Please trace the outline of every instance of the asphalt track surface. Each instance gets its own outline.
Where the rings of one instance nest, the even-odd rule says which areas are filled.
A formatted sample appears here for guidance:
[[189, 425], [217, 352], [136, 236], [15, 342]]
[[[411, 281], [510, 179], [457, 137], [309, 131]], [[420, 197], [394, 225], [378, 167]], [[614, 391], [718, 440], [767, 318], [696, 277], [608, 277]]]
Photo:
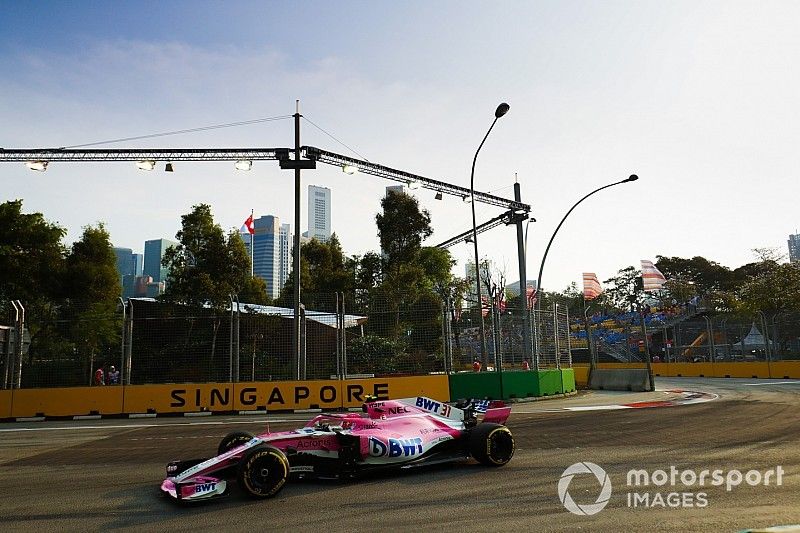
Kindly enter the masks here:
[[[663, 392], [636, 394], [589, 392], [571, 398], [515, 405], [509, 423], [518, 448], [511, 462], [503, 468], [485, 468], [471, 461], [346, 482], [305, 481], [288, 484], [276, 498], [263, 501], [249, 500], [233, 483], [230, 497], [184, 508], [160, 496], [157, 488], [168, 460], [212, 455], [220, 439], [230, 430], [264, 431], [265, 417], [220, 417], [20, 423], [0, 424], [0, 530], [64, 530], [73, 531], [127, 529], [140, 531], [231, 530], [284, 530], [301, 531], [346, 530], [577, 531], [731, 531], [782, 524], [800, 524], [800, 381], [665, 378], [656, 380], [659, 390], [683, 389], [719, 395], [714, 401], [674, 407], [635, 409], [567, 410], [563, 408], [658, 400], [670, 395]], [[781, 486], [737, 486], [728, 492], [725, 487], [627, 487], [626, 474], [631, 469], [726, 470], [770, 470], [780, 465], [784, 472]], [[606, 508], [592, 516], [579, 516], [566, 511], [556, 489], [564, 469], [585, 460], [602, 466], [612, 482], [613, 491]], [[655, 492], [706, 493], [704, 507], [627, 506], [628, 491]], [[601, 486], [593, 475], [576, 475], [567, 489], [576, 504], [595, 504]], [[271, 430], [295, 428], [306, 416], [270, 415]]]

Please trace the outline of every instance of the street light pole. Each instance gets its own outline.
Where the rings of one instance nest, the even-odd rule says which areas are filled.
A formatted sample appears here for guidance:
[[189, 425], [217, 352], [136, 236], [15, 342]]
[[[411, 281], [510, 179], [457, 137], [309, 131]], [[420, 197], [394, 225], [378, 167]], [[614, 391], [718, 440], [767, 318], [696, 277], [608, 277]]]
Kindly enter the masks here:
[[[605, 189], [621, 184], [638, 180], [638, 176], [634, 174], [623, 180], [609, 184], [596, 189], [584, 196], [570, 208], [561, 220], [552, 235], [550, 239], [543, 255], [537, 279], [537, 285], [536, 289], [540, 297], [541, 295], [541, 285], [543, 270], [548, 253], [556, 235], [567, 218], [576, 207], [589, 197]], [[541, 298], [537, 298], [537, 302], [541, 302]]]
[[476, 292], [480, 323], [481, 357], [486, 365], [486, 344], [485, 327], [483, 318], [482, 307], [480, 271], [480, 267], [477, 236], [475, 207], [474, 188], [474, 180], [475, 166], [478, 154], [493, 128], [499, 118], [506, 114], [511, 107], [506, 103], [501, 103], [496, 109], [495, 114], [495, 118], [475, 153], [472, 166], [470, 185], [470, 197], [471, 203], [473, 239], [475, 264]]
[[[605, 189], [621, 184], [638, 180], [638, 175], [632, 174], [628, 178], [598, 188], [585, 195], [570, 208], [561, 220], [552, 235], [545, 250], [541, 261], [540, 268], [538, 273], [536, 289], [537, 297], [537, 307], [541, 308], [541, 302], [543, 297], [542, 284], [542, 278], [543, 270], [548, 253], [556, 235], [567, 218], [576, 207], [589, 197]], [[538, 365], [539, 351], [539, 347], [537, 342], [536, 359]]]

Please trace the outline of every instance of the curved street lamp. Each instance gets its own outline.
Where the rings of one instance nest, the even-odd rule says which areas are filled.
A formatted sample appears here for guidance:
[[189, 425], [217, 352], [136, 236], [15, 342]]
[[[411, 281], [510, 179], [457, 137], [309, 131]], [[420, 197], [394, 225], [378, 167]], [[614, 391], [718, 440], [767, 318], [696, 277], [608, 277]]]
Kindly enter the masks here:
[[538, 273], [536, 290], [537, 292], [537, 300], [540, 304], [542, 295], [541, 284], [543, 270], [548, 253], [556, 235], [566, 219], [576, 207], [589, 197], [602, 190], [621, 184], [631, 182], [638, 180], [638, 176], [634, 174], [623, 180], [600, 187], [585, 195], [572, 206], [563, 217], [553, 233], [544, 252]]
[[472, 215], [472, 238], [474, 247], [475, 265], [476, 289], [477, 301], [480, 318], [481, 357], [485, 366], [486, 363], [486, 341], [482, 308], [481, 287], [479, 257], [476, 224], [476, 219], [474, 195], [474, 180], [475, 166], [478, 154], [493, 128], [499, 118], [503, 116], [509, 111], [510, 107], [507, 103], [501, 103], [496, 109], [495, 114], [495, 118], [479, 146], [474, 156], [471, 173], [470, 188], [470, 199]]
[[[543, 255], [538, 274], [536, 288], [536, 306], [541, 310], [541, 302], [543, 298], [542, 283], [541, 285], [543, 270], [548, 253], [556, 235], [566, 219], [576, 207], [589, 197], [602, 190], [621, 184], [638, 180], [638, 175], [632, 174], [626, 179], [603, 186], [592, 191], [584, 196], [573, 205], [567, 212], [561, 220], [552, 235], [550, 239]], [[540, 344], [537, 336], [536, 347], [536, 354], [534, 360], [534, 369], [539, 370], [539, 362]]]

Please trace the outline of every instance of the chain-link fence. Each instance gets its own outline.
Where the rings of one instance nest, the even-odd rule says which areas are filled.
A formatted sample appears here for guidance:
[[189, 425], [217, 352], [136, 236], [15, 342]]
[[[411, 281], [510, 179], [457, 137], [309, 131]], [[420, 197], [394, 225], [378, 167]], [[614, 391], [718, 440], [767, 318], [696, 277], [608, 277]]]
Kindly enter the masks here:
[[[480, 360], [483, 370], [539, 368], [569, 367], [571, 361], [566, 309], [521, 312], [496, 306], [485, 309], [460, 309], [431, 293], [413, 294], [367, 291], [360, 293], [304, 294], [299, 321], [295, 322], [293, 307], [240, 304], [232, 297], [226, 308], [192, 307], [143, 298], [130, 299], [109, 310], [75, 310], [36, 314], [25, 322], [14, 316], [0, 331], [0, 367], [5, 373], [2, 388], [103, 385], [353, 378], [471, 371], [474, 360]], [[295, 348], [295, 324], [299, 324], [300, 349]], [[22, 343], [17, 343], [17, 330], [25, 332]]]
[[612, 316], [589, 317], [588, 329], [583, 318], [574, 320], [570, 327], [573, 340], [573, 354], [577, 361], [587, 363], [593, 349], [600, 362], [645, 362], [646, 350], [655, 362], [749, 361], [792, 360], [800, 359], [800, 313], [757, 314], [753, 316], [713, 315], [706, 308], [696, 308], [689, 312], [664, 318], [657, 315], [628, 313]]

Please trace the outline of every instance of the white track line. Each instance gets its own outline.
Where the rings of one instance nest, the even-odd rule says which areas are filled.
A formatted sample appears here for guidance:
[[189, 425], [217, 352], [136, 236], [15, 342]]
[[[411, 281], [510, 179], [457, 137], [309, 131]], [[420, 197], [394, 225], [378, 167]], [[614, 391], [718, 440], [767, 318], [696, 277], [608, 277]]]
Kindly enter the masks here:
[[800, 385], [800, 381], [783, 381], [779, 382], [770, 382], [748, 383], [744, 383], [740, 385], [747, 386], [760, 386], [779, 385], [783, 385], [787, 384], [792, 385]]

